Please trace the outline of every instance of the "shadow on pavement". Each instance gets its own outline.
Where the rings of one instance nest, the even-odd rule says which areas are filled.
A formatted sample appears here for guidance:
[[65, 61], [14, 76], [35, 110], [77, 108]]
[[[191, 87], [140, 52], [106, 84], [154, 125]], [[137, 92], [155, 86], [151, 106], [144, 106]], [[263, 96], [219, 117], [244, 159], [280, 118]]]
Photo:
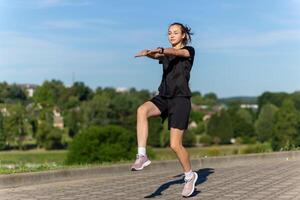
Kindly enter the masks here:
[[[172, 180], [165, 183], [164, 183], [160, 186], [151, 194], [144, 197], [145, 198], [154, 198], [157, 196], [163, 195], [162, 194], [162, 192], [169, 188], [171, 186], [177, 184], [183, 184], [184, 182], [183, 175], [185, 174], [180, 174], [173, 177], [174, 178], [180, 177], [180, 179]], [[198, 175], [198, 179], [196, 183], [196, 186], [205, 182], [210, 174], [214, 173], [214, 169], [210, 168], [203, 168], [205, 169], [200, 169], [196, 171], [195, 171]], [[201, 192], [196, 190], [198, 189], [195, 189], [194, 193], [190, 197], [195, 196]]]

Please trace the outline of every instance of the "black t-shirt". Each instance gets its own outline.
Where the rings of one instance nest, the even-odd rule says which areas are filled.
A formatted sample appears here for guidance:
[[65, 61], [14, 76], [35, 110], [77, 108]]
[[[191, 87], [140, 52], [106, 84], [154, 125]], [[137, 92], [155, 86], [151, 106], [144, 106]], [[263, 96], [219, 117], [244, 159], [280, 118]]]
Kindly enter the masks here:
[[160, 85], [158, 89], [159, 90], [159, 94], [160, 96], [169, 97], [182, 96], [191, 97], [191, 92], [189, 87], [190, 71], [191, 71], [194, 59], [195, 51], [193, 47], [189, 46], [186, 46], [181, 49], [186, 49], [189, 51], [190, 57], [167, 56], [160, 57], [159, 59], [159, 63], [163, 65], [163, 71], [162, 80]]

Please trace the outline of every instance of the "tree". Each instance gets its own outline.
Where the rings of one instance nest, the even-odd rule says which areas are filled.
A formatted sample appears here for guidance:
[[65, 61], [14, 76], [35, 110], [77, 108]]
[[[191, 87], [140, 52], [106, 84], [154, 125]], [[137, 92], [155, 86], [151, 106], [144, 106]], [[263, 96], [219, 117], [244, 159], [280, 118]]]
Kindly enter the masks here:
[[208, 93], [204, 95], [204, 98], [210, 99], [216, 101], [218, 100], [216, 99], [218, 99], [216, 94], [211, 92], [212, 93]]
[[44, 121], [40, 121], [40, 123], [38, 125], [38, 130], [36, 136], [37, 143], [38, 147], [40, 147], [41, 148], [46, 146], [47, 138], [48, 136], [51, 132], [52, 126]]
[[203, 121], [204, 113], [197, 111], [191, 110], [190, 115], [190, 122], [193, 121], [195, 121], [197, 124]]
[[4, 103], [11, 102], [13, 103], [19, 101], [23, 101], [27, 100], [26, 92], [19, 86], [15, 84], [10, 85], [5, 82], [4, 83], [0, 83], [0, 102]]
[[64, 130], [54, 127], [49, 124], [44, 122], [40, 122], [39, 125], [37, 135], [36, 137], [37, 141], [38, 147], [47, 149], [48, 150], [55, 149], [59, 149], [64, 148], [66, 144], [64, 144], [63, 140]]
[[195, 133], [193, 131], [185, 130], [183, 137], [183, 141], [182, 142], [185, 147], [193, 147], [195, 146], [197, 141]]
[[108, 97], [108, 98], [112, 98], [118, 94], [115, 89], [116, 88], [111, 87], [107, 87], [102, 89], [101, 87], [98, 87], [96, 90], [95, 94], [98, 95], [104, 95]]
[[70, 95], [73, 96], [77, 97], [79, 100], [80, 101], [85, 101], [91, 99], [91, 98], [93, 94], [92, 90], [88, 87], [82, 82], [75, 82], [69, 90], [70, 90]]
[[295, 105], [295, 107], [299, 112], [300, 110], [300, 91], [296, 91], [298, 92], [295, 92], [291, 94], [291, 98], [293, 101]]
[[197, 91], [193, 91], [192, 93], [192, 97], [195, 96], [201, 96], [201, 92]]
[[161, 125], [163, 126], [161, 131], [160, 134], [159, 141], [160, 139], [160, 147], [166, 147], [170, 145], [170, 130], [168, 130], [168, 120], [165, 120], [163, 124]]
[[257, 137], [260, 142], [264, 142], [269, 141], [272, 139], [274, 129], [275, 121], [274, 123], [275, 117], [275, 113], [276, 113], [278, 109], [275, 105], [268, 103], [269, 104], [265, 104], [261, 110], [260, 114], [259, 114], [258, 118], [255, 123], [255, 130]]
[[150, 92], [147, 90], [142, 90], [134, 92], [132, 90], [128, 93], [132, 96], [134, 96], [142, 102], [144, 102], [150, 99], [151, 97]]
[[253, 118], [250, 112], [252, 112], [246, 109], [241, 108], [237, 111], [237, 115], [247, 123], [250, 124], [254, 123], [253, 122]]
[[12, 85], [8, 87], [8, 92], [6, 98], [8, 98], [14, 100], [25, 100], [27, 99], [25, 91], [19, 86], [18, 86], [15, 84]]
[[109, 96], [108, 95], [104, 93], [105, 94], [97, 94], [89, 101], [83, 102], [80, 108], [83, 112], [82, 114], [83, 120], [83, 128], [86, 128], [92, 125], [106, 125], [110, 123], [111, 119], [109, 118], [109, 114], [110, 110], [109, 105], [111, 100]]
[[275, 121], [274, 136], [272, 140], [272, 147], [274, 150], [285, 149], [289, 150], [290, 149], [300, 146], [300, 116], [299, 111], [297, 111], [294, 104], [294, 102], [288, 99], [283, 102], [283, 106], [279, 109], [275, 116]]
[[161, 136], [163, 128], [163, 125], [161, 123], [161, 118], [149, 118], [148, 121], [149, 123], [148, 128], [149, 126], [148, 140], [148, 145], [149, 145], [153, 147], [161, 147], [165, 146], [165, 140], [162, 145], [161, 140]]
[[201, 105], [203, 103], [203, 99], [200, 92], [192, 92], [191, 102], [197, 105]]
[[15, 105], [11, 105], [9, 109], [9, 116], [6, 117], [5, 130], [7, 133], [7, 135], [11, 142], [16, 143], [20, 149], [24, 148], [23, 147], [23, 143], [28, 132], [30, 128], [30, 126], [26, 117], [27, 115], [25, 108], [19, 103]]
[[5, 149], [6, 145], [6, 137], [4, 127], [4, 118], [1, 112], [0, 113], [0, 150], [1, 150]]
[[36, 136], [37, 131], [38, 127], [38, 122], [40, 114], [42, 108], [40, 107], [38, 103], [31, 103], [26, 106], [26, 110], [27, 116], [26, 115], [29, 125], [30, 123], [30, 128], [29, 133], [31, 134], [32, 138], [35, 138]]
[[4, 103], [7, 96], [8, 91], [8, 87], [9, 87], [7, 83], [5, 82], [1, 83], [0, 84], [0, 103]]
[[49, 133], [45, 135], [45, 140], [43, 144], [44, 148], [48, 150], [57, 149], [61, 149], [63, 148], [65, 144], [63, 144], [62, 137], [63, 139], [63, 134], [64, 134], [63, 130], [53, 127], [52, 126]]
[[136, 121], [136, 112], [139, 105], [143, 102], [135, 96], [130, 94], [131, 93], [122, 93], [117, 95], [112, 98], [109, 104], [109, 118], [113, 124], [120, 125], [125, 128], [133, 130], [136, 130], [132, 128], [135, 127]]
[[[289, 98], [289, 94], [283, 92], [277, 93], [266, 92], [259, 96], [258, 99], [258, 103], [259, 109], [261, 108], [262, 108], [264, 104], [270, 103], [278, 107], [281, 107], [284, 100], [288, 98]], [[258, 112], [259, 114], [260, 110]]]
[[228, 110], [228, 114], [229, 114], [232, 127], [233, 131], [233, 137], [236, 138], [242, 138], [244, 144], [245, 143], [251, 143], [255, 142], [255, 133], [253, 125], [253, 117], [250, 112], [249, 110], [240, 108], [239, 104], [236, 102], [232, 102]]
[[68, 126], [68, 135], [71, 137], [73, 137], [78, 133], [82, 126], [83, 121], [82, 116], [82, 112], [79, 107], [74, 109], [69, 110], [64, 118], [64, 121], [66, 125], [67, 128]]
[[225, 110], [222, 110], [218, 113], [213, 115], [209, 121], [207, 127], [207, 134], [211, 136], [213, 139], [215, 143], [221, 142], [222, 143], [229, 143], [231, 138], [233, 137], [233, 131], [232, 126], [229, 115], [228, 114]]
[[41, 104], [42, 104], [43, 107], [47, 106], [51, 106], [58, 105], [62, 107], [62, 104], [65, 103], [65, 99], [61, 98], [66, 94], [66, 89], [64, 85], [61, 81], [55, 80], [51, 80], [53, 81], [46, 81], [39, 87], [36, 90], [33, 97], [35, 101]]
[[203, 98], [203, 102], [201, 103], [212, 106], [216, 104], [218, 99], [216, 94], [214, 93], [208, 93], [206, 94], [205, 94]]

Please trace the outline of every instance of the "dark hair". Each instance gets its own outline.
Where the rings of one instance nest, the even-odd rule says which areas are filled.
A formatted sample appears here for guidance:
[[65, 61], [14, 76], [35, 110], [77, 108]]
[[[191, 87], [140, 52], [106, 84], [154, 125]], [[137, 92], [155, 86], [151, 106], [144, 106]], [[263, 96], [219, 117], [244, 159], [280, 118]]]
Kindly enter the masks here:
[[191, 36], [192, 35], [194, 34], [191, 32], [191, 28], [189, 26], [185, 25], [184, 25], [181, 23], [176, 22], [171, 24], [170, 23], [169, 28], [174, 25], [177, 25], [181, 27], [182, 34], [183, 32], [186, 36], [183, 40], [183, 44], [186, 45], [192, 41]]

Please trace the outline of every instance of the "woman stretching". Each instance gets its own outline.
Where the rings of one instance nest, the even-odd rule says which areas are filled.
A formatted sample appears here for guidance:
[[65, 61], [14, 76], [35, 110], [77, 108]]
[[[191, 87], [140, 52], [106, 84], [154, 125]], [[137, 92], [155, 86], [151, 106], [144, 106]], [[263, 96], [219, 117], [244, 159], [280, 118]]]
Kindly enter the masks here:
[[162, 124], [167, 117], [168, 119], [168, 128], [170, 131], [170, 147], [175, 152], [184, 171], [185, 177], [185, 183], [182, 194], [185, 198], [193, 194], [198, 176], [197, 173], [192, 171], [188, 153], [182, 144], [182, 140], [184, 132], [188, 127], [189, 117], [191, 106], [190, 97], [191, 99], [191, 92], [189, 86], [190, 72], [193, 64], [195, 52], [193, 47], [189, 46], [185, 46], [191, 41], [191, 35], [190, 28], [180, 23], [172, 23], [168, 29], [168, 39], [172, 47], [168, 48], [159, 47], [152, 50], [144, 50], [138, 53], [135, 57], [139, 57], [146, 56], [153, 59], [158, 59], [159, 63], [163, 65], [163, 74], [161, 83], [158, 89], [159, 90], [159, 94], [143, 104], [137, 109], [137, 129], [138, 151], [137, 158], [131, 169], [135, 171], [141, 170], [152, 162], [146, 156], [146, 146], [148, 134], [148, 117], [162, 116]]

